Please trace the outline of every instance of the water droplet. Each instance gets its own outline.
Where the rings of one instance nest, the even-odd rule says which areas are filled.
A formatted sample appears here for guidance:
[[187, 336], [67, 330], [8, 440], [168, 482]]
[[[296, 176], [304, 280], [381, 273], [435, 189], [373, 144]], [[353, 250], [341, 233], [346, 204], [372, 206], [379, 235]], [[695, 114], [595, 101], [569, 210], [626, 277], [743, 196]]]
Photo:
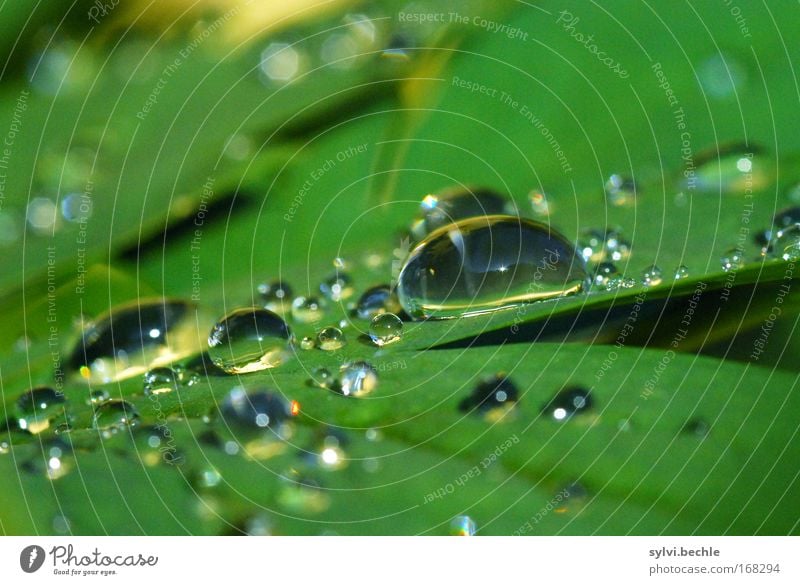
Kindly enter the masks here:
[[736, 249], [731, 249], [723, 255], [720, 260], [722, 270], [726, 272], [736, 271], [743, 267], [745, 263], [743, 251]]
[[272, 281], [274, 282], [260, 284], [256, 289], [261, 297], [263, 306], [266, 309], [281, 315], [285, 314], [291, 306], [292, 290], [289, 285], [281, 281]]
[[345, 272], [338, 272], [320, 284], [320, 290], [325, 297], [331, 301], [338, 302], [351, 296], [354, 291], [350, 277]]
[[314, 297], [308, 297], [298, 296], [292, 303], [291, 311], [293, 319], [301, 323], [310, 324], [317, 323], [323, 318], [324, 314], [323, 307], [320, 301]]
[[319, 367], [314, 369], [311, 373], [312, 377], [309, 381], [313, 386], [329, 389], [333, 387], [335, 383], [335, 379], [332, 373], [327, 368]]
[[273, 534], [274, 528], [274, 524], [271, 518], [266, 513], [259, 513], [247, 519], [244, 525], [245, 533], [251, 536], [269, 536]]
[[36, 197], [29, 202], [26, 213], [27, 221], [30, 228], [34, 233], [45, 235], [53, 232], [58, 219], [58, 212], [55, 204], [51, 199], [44, 197]]
[[794, 262], [800, 260], [800, 224], [793, 224], [788, 227], [778, 230], [771, 244], [773, 249], [773, 254], [784, 260]]
[[52, 526], [55, 533], [60, 534], [71, 534], [71, 523], [68, 517], [62, 514], [56, 514], [53, 518], [52, 522]]
[[469, 396], [462, 400], [459, 405], [459, 409], [463, 412], [470, 412], [475, 411], [493, 421], [500, 420], [517, 401], [519, 397], [519, 391], [509, 378], [503, 372], [498, 374], [482, 379], [475, 387]]
[[631, 253], [631, 245], [622, 235], [618, 229], [608, 230], [605, 236], [604, 246], [606, 258], [611, 260], [617, 262], [627, 259]]
[[63, 393], [48, 387], [36, 387], [27, 391], [19, 397], [16, 403], [17, 423], [20, 429], [36, 434], [48, 428], [52, 422], [58, 419], [64, 420], [66, 418], [65, 411], [66, 400]]
[[663, 275], [662, 271], [657, 265], [652, 265], [643, 271], [642, 280], [642, 284], [649, 287], [652, 286], [657, 286], [663, 282]]
[[379, 346], [383, 346], [400, 340], [402, 336], [403, 324], [402, 320], [394, 314], [390, 313], [384, 313], [375, 316], [370, 323], [369, 336], [374, 343]]
[[471, 517], [464, 515], [460, 515], [453, 519], [450, 524], [450, 534], [453, 536], [474, 536], [477, 531], [477, 524]]
[[178, 385], [178, 375], [172, 368], [166, 367], [159, 367], [149, 370], [144, 377], [144, 393], [149, 396], [154, 395], [165, 394], [173, 391]]
[[418, 215], [411, 227], [412, 235], [418, 240], [422, 239], [435, 230], [454, 222], [476, 217], [490, 215], [505, 214], [513, 211], [513, 205], [508, 197], [487, 188], [466, 189], [458, 187], [444, 191], [439, 194], [430, 194], [423, 198]]
[[567, 240], [555, 231], [540, 223], [511, 216], [486, 216], [461, 221], [437, 230], [415, 247], [399, 275], [398, 294], [401, 304], [409, 315], [418, 318], [450, 318], [517, 306], [523, 303], [570, 295], [583, 291], [588, 281], [584, 263]]
[[785, 208], [776, 214], [773, 219], [773, 225], [780, 229], [789, 227], [800, 223], [800, 206], [790, 206], [792, 207]]
[[95, 429], [100, 431], [105, 439], [129, 427], [135, 426], [138, 422], [139, 416], [137, 409], [131, 403], [121, 400], [113, 400], [101, 405], [95, 410], [93, 423]]
[[308, 336], [304, 336], [300, 341], [300, 345], [301, 349], [306, 350], [313, 350], [316, 346], [314, 339]]
[[263, 391], [247, 392], [243, 387], [237, 387], [230, 391], [224, 399], [220, 408], [220, 414], [226, 425], [245, 431], [262, 431], [268, 428], [279, 435], [282, 430], [282, 425], [291, 418], [289, 403], [281, 396], [271, 392]]
[[553, 208], [552, 204], [544, 193], [534, 190], [528, 193], [528, 199], [534, 216], [544, 218], [549, 217], [552, 212]]
[[342, 365], [340, 369], [340, 390], [343, 395], [355, 397], [362, 397], [372, 392], [376, 387], [378, 383], [378, 376], [374, 367], [368, 363], [363, 361], [357, 361], [348, 363]]
[[683, 265], [679, 265], [676, 269], [674, 275], [674, 279], [679, 280], [688, 278], [690, 274], [687, 266]]
[[399, 313], [402, 309], [396, 296], [389, 285], [380, 285], [371, 288], [364, 292], [358, 301], [356, 309], [356, 315], [362, 319], [371, 319], [377, 315], [383, 313]]
[[196, 478], [196, 482], [200, 488], [212, 489], [220, 485], [222, 481], [222, 476], [217, 469], [209, 465], [198, 472]]
[[582, 387], [569, 387], [562, 390], [544, 407], [543, 412], [557, 421], [563, 421], [568, 419], [577, 414], [585, 413], [593, 407], [593, 400], [590, 391]]
[[605, 190], [607, 201], [614, 206], [626, 206], [635, 203], [637, 191], [636, 184], [631, 178], [618, 174], [612, 174], [605, 184]]
[[119, 306], [86, 326], [81, 339], [71, 354], [69, 361], [70, 366], [91, 382], [100, 383], [115, 381], [144, 373], [148, 368], [165, 364], [200, 351], [202, 346], [196, 330], [195, 305], [184, 301], [160, 300], [142, 301]]
[[708, 58], [698, 66], [698, 77], [705, 92], [715, 98], [727, 98], [732, 96], [742, 89], [747, 79], [747, 74], [745, 68], [736, 59], [729, 55], [718, 53]]
[[700, 438], [706, 437], [710, 431], [710, 425], [703, 419], [696, 418], [690, 420], [684, 425], [683, 430], [684, 433]]
[[744, 144], [730, 144], [701, 153], [696, 158], [697, 169], [694, 175], [687, 179], [691, 186], [702, 192], [713, 194], [747, 194], [766, 187], [773, 181], [774, 171], [772, 161], [756, 147], [749, 147]]
[[601, 288], [601, 289], [606, 288], [609, 282], [618, 272], [616, 265], [611, 262], [602, 262], [597, 265], [593, 281], [595, 285]]
[[340, 349], [346, 345], [346, 341], [344, 333], [336, 327], [327, 327], [318, 332], [317, 340], [319, 348], [325, 351], [332, 351]]
[[268, 310], [257, 308], [242, 308], [230, 312], [215, 325], [208, 338], [209, 355], [215, 365], [230, 374], [245, 374], [279, 366], [291, 356], [292, 339], [289, 327], [278, 315]]
[[287, 43], [279, 42], [272, 42], [261, 52], [261, 58], [260, 69], [266, 81], [270, 81], [287, 82], [297, 76], [301, 66], [301, 55], [299, 51]]
[[83, 223], [91, 217], [93, 205], [91, 196], [85, 193], [72, 193], [65, 196], [61, 202], [61, 213], [65, 220], [74, 223]]
[[345, 467], [347, 462], [345, 452], [337, 445], [327, 445], [323, 447], [318, 456], [319, 465], [324, 468], [330, 470], [337, 470]]

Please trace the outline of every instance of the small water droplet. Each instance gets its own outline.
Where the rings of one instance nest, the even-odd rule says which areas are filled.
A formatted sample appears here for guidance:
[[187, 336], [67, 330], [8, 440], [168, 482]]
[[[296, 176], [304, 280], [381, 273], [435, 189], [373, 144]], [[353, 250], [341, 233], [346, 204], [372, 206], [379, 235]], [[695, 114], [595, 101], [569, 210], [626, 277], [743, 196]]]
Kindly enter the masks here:
[[152, 369], [145, 373], [144, 378], [144, 393], [149, 396], [154, 395], [165, 394], [173, 391], [178, 385], [178, 375], [172, 368], [166, 367], [160, 367]]
[[578, 244], [578, 251], [586, 262], [600, 262], [604, 260], [606, 255], [605, 242], [606, 237], [604, 232], [600, 230], [592, 228], [582, 229]]
[[402, 320], [394, 314], [390, 313], [384, 313], [375, 316], [370, 323], [369, 336], [374, 343], [379, 346], [383, 346], [400, 340], [402, 336], [403, 324]]
[[64, 421], [66, 417], [65, 410], [66, 400], [63, 393], [48, 387], [36, 387], [27, 391], [19, 397], [16, 403], [17, 423], [20, 428], [36, 435], [50, 427], [51, 423], [58, 419]]
[[788, 227], [778, 230], [771, 244], [773, 250], [772, 254], [784, 260], [792, 262], [800, 261], [800, 224], [793, 224]]
[[320, 291], [326, 298], [332, 301], [337, 302], [350, 297], [354, 291], [351, 279], [345, 272], [338, 272], [320, 284]]
[[536, 190], [534, 190], [528, 193], [528, 200], [530, 204], [533, 215], [537, 217], [545, 218], [550, 216], [553, 210], [552, 203], [545, 194]]
[[461, 221], [435, 231], [415, 247], [399, 275], [398, 296], [406, 312], [416, 318], [451, 318], [517, 306], [523, 303], [570, 295], [583, 291], [588, 283], [584, 262], [565, 238], [544, 224], [512, 216], [485, 216]]
[[773, 224], [777, 229], [787, 228], [796, 224], [800, 224], [800, 206], [792, 206], [783, 209], [776, 214], [773, 219]]
[[44, 197], [35, 197], [28, 204], [26, 214], [28, 225], [32, 232], [44, 235], [52, 233], [56, 226], [58, 219], [58, 212], [55, 204], [51, 199]]
[[652, 265], [643, 271], [642, 278], [642, 284], [649, 287], [653, 286], [657, 286], [663, 282], [663, 273], [661, 269], [656, 265]]
[[200, 488], [212, 489], [220, 485], [222, 481], [222, 476], [218, 470], [212, 466], [209, 466], [202, 469], [197, 473], [196, 482]]
[[593, 408], [593, 401], [590, 390], [576, 386], [574, 387], [568, 387], [560, 391], [543, 409], [544, 414], [559, 422], [566, 420], [577, 414], [585, 413]]
[[91, 217], [93, 204], [90, 195], [83, 193], [72, 193], [66, 195], [61, 201], [61, 214], [66, 221], [74, 223], [83, 223]]
[[607, 291], [616, 291], [624, 289], [629, 289], [633, 288], [637, 285], [637, 281], [635, 279], [618, 274], [611, 277], [607, 282], [605, 287]]
[[371, 319], [377, 315], [383, 313], [393, 313], [398, 314], [402, 309], [396, 296], [389, 285], [380, 285], [371, 288], [364, 292], [358, 301], [356, 309], [356, 315], [362, 319]]
[[282, 396], [268, 391], [261, 391], [247, 392], [243, 387], [236, 387], [224, 398], [220, 410], [220, 414], [226, 425], [247, 432], [256, 431], [260, 432], [269, 429], [278, 434], [282, 431], [282, 426], [291, 418], [290, 406]]
[[362, 397], [370, 393], [377, 387], [378, 381], [378, 376], [374, 367], [368, 363], [363, 361], [357, 361], [348, 363], [342, 365], [340, 369], [340, 390], [343, 395], [355, 397]]
[[316, 344], [314, 339], [308, 336], [304, 336], [300, 341], [300, 345], [301, 349], [306, 350], [311, 350], [315, 348]]
[[627, 259], [631, 253], [631, 245], [623, 236], [619, 229], [613, 229], [606, 232], [603, 245], [605, 250], [605, 256], [612, 261], [617, 262]]
[[179, 300], [160, 299], [140, 301], [119, 306], [85, 326], [81, 339], [69, 357], [70, 367], [80, 372], [82, 377], [94, 383], [104, 383], [119, 380], [144, 373], [148, 368], [165, 364], [197, 352], [202, 349], [201, 340], [197, 334], [194, 304]]
[[698, 67], [698, 77], [705, 92], [715, 98], [728, 98], [741, 91], [747, 80], [747, 72], [740, 62], [730, 55], [718, 53], [701, 62]]
[[614, 206], [626, 206], [634, 204], [636, 200], [637, 190], [636, 184], [631, 178], [618, 174], [612, 174], [605, 184], [605, 190], [607, 201]]
[[290, 330], [281, 317], [270, 311], [258, 308], [243, 308], [234, 310], [222, 318], [213, 328], [208, 339], [208, 353], [215, 365], [230, 374], [242, 374], [254, 372], [278, 366], [288, 360], [291, 355], [292, 340]]
[[287, 283], [280, 281], [272, 281], [274, 282], [260, 284], [257, 289], [262, 301], [263, 307], [280, 315], [287, 313], [291, 305], [292, 295], [292, 289]]
[[774, 170], [772, 161], [756, 147], [749, 147], [745, 144], [731, 144], [716, 148], [700, 153], [696, 158], [697, 169], [694, 175], [687, 180], [688, 185], [702, 192], [714, 194], [741, 194], [752, 193], [768, 186], [774, 179]]
[[726, 272], [736, 271], [743, 267], [745, 263], [743, 251], [736, 249], [729, 249], [720, 259], [721, 269]]
[[475, 386], [470, 395], [459, 403], [459, 409], [463, 412], [470, 412], [474, 411], [486, 417], [490, 420], [495, 421], [502, 419], [509, 409], [515, 405], [519, 397], [519, 391], [510, 379], [502, 372], [483, 379]]
[[300, 52], [294, 47], [287, 43], [279, 42], [272, 42], [261, 52], [261, 58], [260, 69], [266, 81], [271, 82], [281, 82], [285, 83], [297, 76], [301, 67], [302, 56]]
[[614, 276], [618, 274], [618, 269], [614, 263], [605, 261], [598, 264], [595, 270], [595, 274], [593, 280], [594, 284], [602, 289], [606, 288], [609, 282]]
[[454, 222], [476, 217], [510, 213], [514, 208], [509, 198], [488, 188], [479, 188], [471, 189], [456, 187], [437, 194], [430, 194], [424, 197], [421, 203], [417, 218], [413, 222], [411, 229], [412, 235], [419, 241], [435, 230]]
[[325, 351], [334, 351], [340, 349], [346, 345], [346, 341], [344, 333], [338, 327], [327, 327], [318, 332], [317, 341], [319, 348]]
[[127, 428], [135, 426], [138, 422], [139, 416], [137, 409], [131, 403], [121, 400], [113, 400], [101, 405], [95, 410], [93, 422], [94, 428], [101, 432], [103, 437], [107, 438]]
[[330, 470], [337, 470], [345, 467], [347, 462], [345, 453], [338, 445], [332, 444], [330, 445], [324, 445], [318, 456], [319, 465], [324, 468]]
[[477, 524], [471, 517], [464, 515], [460, 515], [453, 519], [450, 524], [450, 534], [453, 536], [474, 536], [477, 532]]
[[706, 437], [710, 431], [710, 425], [705, 420], [698, 418], [690, 420], [684, 425], [683, 430], [684, 433], [700, 438]]
[[319, 367], [314, 369], [311, 374], [312, 378], [308, 381], [313, 385], [322, 388], [329, 389], [333, 387], [335, 383], [335, 379], [332, 373], [327, 368]]
[[291, 311], [293, 319], [301, 323], [310, 324], [317, 323], [323, 318], [324, 314], [323, 306], [319, 299], [311, 297], [298, 296], [292, 303]]
[[688, 278], [690, 275], [688, 267], [684, 265], [679, 265], [676, 269], [674, 273], [674, 280], [680, 280]]

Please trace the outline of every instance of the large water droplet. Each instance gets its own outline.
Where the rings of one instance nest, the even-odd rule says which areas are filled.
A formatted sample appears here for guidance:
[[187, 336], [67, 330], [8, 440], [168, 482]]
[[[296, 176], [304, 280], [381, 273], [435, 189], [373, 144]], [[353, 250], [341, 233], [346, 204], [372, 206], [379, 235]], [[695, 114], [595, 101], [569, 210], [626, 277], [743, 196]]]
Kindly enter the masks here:
[[363, 361], [355, 361], [343, 365], [340, 369], [340, 390], [343, 395], [355, 397], [362, 397], [372, 392], [376, 387], [378, 383], [378, 376], [374, 367], [368, 363]]
[[391, 313], [384, 313], [374, 317], [370, 323], [369, 336], [374, 343], [379, 346], [383, 346], [400, 340], [402, 336], [403, 322], [399, 317]]
[[280, 316], [270, 311], [258, 308], [243, 308], [234, 310], [221, 319], [212, 330], [208, 339], [208, 353], [215, 365], [230, 374], [244, 374], [275, 367], [285, 362], [291, 355], [291, 347], [292, 343], [290, 329]]
[[435, 230], [451, 223], [462, 220], [480, 216], [513, 213], [514, 209], [513, 203], [507, 197], [487, 188], [466, 189], [460, 187], [444, 191], [439, 194], [430, 194], [423, 198], [418, 215], [411, 227], [412, 234], [418, 241]]
[[544, 413], [551, 417], [557, 421], [563, 421], [573, 416], [590, 410], [593, 406], [593, 401], [590, 391], [582, 387], [569, 387], [560, 391], [543, 409]]
[[107, 438], [120, 431], [133, 426], [138, 423], [139, 415], [137, 410], [131, 403], [121, 400], [112, 400], [100, 406], [95, 410], [93, 423], [95, 428], [100, 431], [105, 438]]
[[37, 387], [29, 390], [20, 396], [16, 403], [17, 421], [19, 428], [36, 434], [48, 428], [52, 422], [58, 419], [65, 420], [65, 405], [66, 401], [63, 393], [48, 387]]
[[408, 314], [416, 318], [452, 318], [516, 306], [523, 303], [574, 294], [583, 291], [588, 281], [583, 260], [564, 237], [540, 223], [516, 217], [495, 215], [469, 219], [442, 228], [434, 232], [415, 247], [399, 276], [398, 295], [401, 303]]
[[123, 305], [112, 310], [86, 326], [81, 339], [71, 354], [69, 360], [70, 366], [79, 371], [84, 378], [96, 383], [104, 383], [142, 374], [150, 367], [166, 364], [199, 351], [202, 346], [196, 330], [195, 305], [184, 301], [170, 299], [137, 302]]
[[459, 409], [465, 412], [475, 411], [494, 421], [499, 420], [508, 410], [516, 404], [519, 396], [519, 391], [509, 378], [503, 372], [493, 376], [487, 377], [482, 380], [476, 385], [471, 394], [460, 402]]

